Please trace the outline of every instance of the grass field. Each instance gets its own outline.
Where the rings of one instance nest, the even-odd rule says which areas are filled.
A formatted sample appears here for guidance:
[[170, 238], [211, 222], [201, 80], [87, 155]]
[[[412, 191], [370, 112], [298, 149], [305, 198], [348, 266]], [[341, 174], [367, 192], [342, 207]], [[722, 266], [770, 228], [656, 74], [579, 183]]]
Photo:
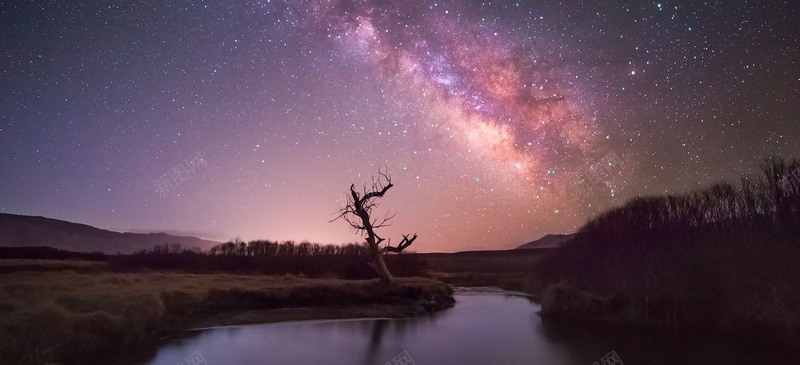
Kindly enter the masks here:
[[[100, 354], [107, 360], [152, 343], [161, 336], [192, 327], [234, 322], [259, 322], [326, 317], [339, 318], [346, 316], [399, 316], [428, 311], [452, 304], [451, 289], [444, 283], [424, 278], [400, 278], [388, 286], [372, 280], [308, 279], [287, 275], [281, 277], [256, 275], [199, 275], [172, 273], [82, 273], [50, 270], [46, 271], [19, 271], [0, 275], [0, 364], [80, 363]], [[309, 307], [326, 309], [310, 311], [297, 310], [284, 312], [280, 315], [265, 310], [277, 308], [305, 308]]]
[[521, 291], [536, 295], [542, 294], [547, 285], [535, 271], [541, 260], [551, 254], [554, 249], [526, 249], [524, 250], [487, 251], [477, 251], [450, 253], [419, 254], [426, 263], [429, 270], [427, 276], [457, 286], [495, 286], [503, 289]]

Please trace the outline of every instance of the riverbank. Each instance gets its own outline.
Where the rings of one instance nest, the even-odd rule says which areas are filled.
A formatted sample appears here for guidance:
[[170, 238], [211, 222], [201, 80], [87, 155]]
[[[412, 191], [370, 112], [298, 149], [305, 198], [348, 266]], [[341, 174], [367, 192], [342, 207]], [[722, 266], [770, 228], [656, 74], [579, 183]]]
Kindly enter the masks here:
[[399, 278], [390, 285], [371, 280], [307, 279], [290, 275], [281, 276], [241, 275], [199, 275], [160, 272], [152, 273], [99, 273], [83, 274], [72, 271], [47, 271], [43, 272], [15, 272], [0, 276], [0, 313], [0, 356], [5, 364], [53, 363], [58, 364], [84, 363], [93, 359], [103, 359], [107, 362], [154, 345], [158, 338], [192, 328], [220, 325], [273, 322], [290, 320], [377, 317], [400, 318], [436, 311], [453, 306], [452, 289], [444, 283], [426, 278]]
[[491, 286], [513, 291], [519, 291], [535, 295], [542, 295], [548, 284], [536, 270], [539, 264], [556, 250], [554, 249], [546, 248], [544, 249], [509, 250], [497, 251], [480, 251], [449, 253], [419, 254], [426, 264], [428, 271], [427, 275], [434, 279], [445, 282], [455, 287], [487, 287]]

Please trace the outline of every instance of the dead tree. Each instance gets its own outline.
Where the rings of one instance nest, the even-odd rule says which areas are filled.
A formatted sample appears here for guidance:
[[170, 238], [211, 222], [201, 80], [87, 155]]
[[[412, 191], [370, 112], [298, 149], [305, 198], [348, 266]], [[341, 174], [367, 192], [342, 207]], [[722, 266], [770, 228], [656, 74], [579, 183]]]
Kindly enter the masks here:
[[372, 181], [372, 186], [368, 188], [366, 183], [361, 193], [357, 192], [354, 184], [351, 185], [347, 200], [346, 206], [339, 210], [336, 217], [332, 221], [343, 218], [358, 234], [365, 234], [372, 261], [371, 265], [376, 271], [380, 279], [385, 282], [392, 282], [392, 276], [385, 264], [383, 256], [387, 252], [399, 253], [411, 245], [417, 237], [416, 233], [410, 239], [407, 234], [395, 248], [388, 244], [380, 249], [380, 244], [385, 240], [377, 235], [375, 230], [382, 227], [388, 226], [388, 222], [394, 217], [387, 212], [382, 218], [372, 218], [372, 211], [377, 205], [376, 199], [383, 197], [392, 186], [391, 178], [388, 174], [379, 170], [377, 177], [373, 176]]

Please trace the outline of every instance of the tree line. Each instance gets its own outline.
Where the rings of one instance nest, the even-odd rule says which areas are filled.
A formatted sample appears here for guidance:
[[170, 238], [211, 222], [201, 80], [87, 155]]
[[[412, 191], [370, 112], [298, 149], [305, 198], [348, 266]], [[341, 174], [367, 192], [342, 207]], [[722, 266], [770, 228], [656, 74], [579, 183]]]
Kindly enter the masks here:
[[292, 241], [286, 241], [282, 242], [265, 240], [256, 240], [245, 242], [239, 239], [237, 239], [214, 246], [208, 250], [208, 254], [214, 256], [245, 256], [249, 257], [278, 256], [333, 256], [337, 255], [350, 256], [363, 256], [369, 254], [368, 247], [364, 244], [352, 243], [340, 245], [311, 243], [307, 241], [303, 241], [299, 243]]
[[[619, 207], [611, 209], [588, 221], [575, 236], [540, 265], [538, 271], [552, 283], [561, 283], [577, 290], [593, 292], [611, 299], [602, 310], [589, 306], [606, 314], [651, 324], [658, 323], [672, 326], [713, 325], [737, 321], [737, 327], [754, 329], [768, 328], [800, 332], [800, 266], [796, 265], [800, 258], [800, 160], [775, 157], [762, 161], [758, 175], [742, 177], [738, 182], [727, 182], [684, 193], [636, 197]], [[577, 293], [554, 290], [544, 312], [555, 312], [568, 307], [565, 302], [580, 297]]]
[[634, 198], [622, 206], [608, 211], [589, 221], [566, 246], [571, 247], [591, 246], [595, 250], [602, 250], [603, 245], [617, 246], [621, 242], [648, 241], [680, 238], [686, 236], [708, 236], [716, 233], [757, 234], [778, 234], [794, 236], [800, 216], [800, 159], [768, 158], [760, 166], [761, 175], [753, 177], [742, 177], [738, 183], [718, 183], [704, 189], [684, 193], [659, 196], [643, 196]]
[[[246, 242], [240, 239], [236, 239], [212, 247], [206, 251], [195, 248], [185, 248], [178, 244], [162, 244], [128, 255], [112, 255], [107, 257], [110, 267], [117, 271], [158, 270], [167, 270], [197, 273], [214, 273], [221, 272], [278, 275], [290, 274], [311, 277], [335, 277], [345, 279], [369, 279], [377, 276], [371, 265], [370, 250], [366, 243], [330, 244], [321, 244], [308, 242], [257, 240]], [[416, 276], [424, 274], [428, 264], [416, 254], [387, 255], [387, 265], [400, 276]]]
[[157, 245], [136, 252], [135, 255], [193, 254], [200, 255], [232, 257], [293, 257], [298, 256], [302, 257], [309, 256], [363, 256], [371, 254], [366, 243], [330, 244], [322, 244], [305, 241], [298, 243], [290, 240], [286, 241], [254, 240], [246, 242], [238, 238], [213, 246], [205, 251], [197, 247], [185, 247], [175, 243]]

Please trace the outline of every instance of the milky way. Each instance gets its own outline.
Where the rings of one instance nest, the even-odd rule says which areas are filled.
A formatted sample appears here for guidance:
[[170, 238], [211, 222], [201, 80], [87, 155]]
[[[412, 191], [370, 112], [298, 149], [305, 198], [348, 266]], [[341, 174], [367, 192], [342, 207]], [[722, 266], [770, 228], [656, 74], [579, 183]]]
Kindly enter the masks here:
[[[437, 120], [423, 129], [422, 133], [454, 140], [457, 158], [464, 161], [471, 153], [486, 161], [486, 167], [503, 176], [504, 180], [523, 180], [531, 183], [519, 187], [524, 188], [540, 183], [548, 172], [567, 171], [565, 161], [589, 154], [597, 145], [594, 141], [597, 134], [591, 112], [582, 110], [584, 103], [577, 75], [570, 71], [558, 49], [548, 45], [547, 38], [513, 36], [515, 30], [504, 28], [498, 21], [481, 17], [480, 7], [461, 3], [415, 2], [409, 10], [409, 3], [388, 3], [381, 6], [363, 3], [328, 2], [324, 7], [314, 6], [309, 10], [301, 7], [299, 12], [311, 18], [311, 28], [325, 34], [340, 46], [343, 54], [361, 56], [365, 62], [378, 68], [394, 87], [403, 89], [406, 94], [415, 95], [414, 104], [431, 111]], [[570, 158], [558, 158], [557, 153]]]
[[224, 240], [236, 237], [346, 242], [358, 240], [344, 224], [328, 223], [351, 183], [363, 184], [380, 168], [388, 168], [396, 184], [379, 209], [394, 211], [397, 217], [384, 236], [418, 232], [417, 251], [507, 248], [549, 233], [570, 233], [597, 213], [637, 195], [681, 191], [753, 173], [761, 158], [771, 155], [798, 156], [800, 136], [798, 97], [798, 6], [789, 1], [709, 2], [690, 4], [684, 2], [450, 1], [145, 1], [134, 3], [39, 2], [11, 4], [0, 9], [2, 56], [0, 114], [0, 212], [49, 216], [119, 230], [171, 230]]

